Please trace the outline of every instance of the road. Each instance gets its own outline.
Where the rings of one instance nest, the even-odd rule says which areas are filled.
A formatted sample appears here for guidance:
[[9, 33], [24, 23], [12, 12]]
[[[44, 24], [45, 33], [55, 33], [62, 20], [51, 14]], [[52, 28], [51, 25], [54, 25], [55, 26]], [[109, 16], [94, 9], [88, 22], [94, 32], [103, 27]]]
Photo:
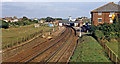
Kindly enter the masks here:
[[18, 64], [26, 63], [27, 64], [32, 64], [30, 63], [35, 64], [39, 63], [42, 64], [48, 64], [50, 63], [54, 64], [52, 63], [59, 64], [60, 62], [64, 62], [67, 63], [72, 55], [74, 51], [77, 41], [77, 37], [76, 37], [73, 29], [69, 27], [66, 27], [66, 30], [62, 33], [61, 34], [61, 35], [49, 41], [47, 41], [37, 45], [37, 46], [30, 47], [22, 52], [21, 52], [18, 54], [11, 57], [7, 59], [5, 59], [3, 60], [3, 64], [7, 63]]

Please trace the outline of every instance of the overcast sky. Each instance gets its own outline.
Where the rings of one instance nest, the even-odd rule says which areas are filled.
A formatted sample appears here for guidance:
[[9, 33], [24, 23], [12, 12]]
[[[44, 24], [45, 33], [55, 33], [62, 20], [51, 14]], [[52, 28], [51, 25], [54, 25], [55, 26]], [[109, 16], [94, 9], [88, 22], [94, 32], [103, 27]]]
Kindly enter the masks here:
[[2, 2], [118, 2], [120, 0], [2, 0]]
[[[9, 16], [15, 16], [19, 17], [26, 16], [30, 18], [34, 18], [37, 17], [35, 18], [49, 17], [47, 16], [55, 17], [68, 18], [68, 16], [72, 16], [72, 18], [75, 18], [85, 16], [90, 18], [90, 11], [99, 7], [108, 3], [109, 2], [95, 2], [98, 0], [89, 0], [92, 1], [94, 2], [87, 2], [88, 0], [84, 0], [84, 2], [81, 1], [83, 0], [75, 0], [73, 1], [75, 2], [71, 2], [74, 0], [69, 0], [70, 1], [66, 0], [67, 1], [63, 0], [60, 0], [60, 2], [55, 0], [35, 0], [33, 1], [35, 2], [31, 2], [34, 0], [29, 0], [30, 1], [26, 0], [6, 0], [2, 1], [2, 17]], [[113, 1], [115, 0], [108, 0], [111, 1], [115, 2], [118, 0]], [[99, 0], [97, 1], [101, 1], [103, 0]], [[47, 2], [50, 1], [52, 2]], [[78, 1], [80, 2], [77, 2]]]

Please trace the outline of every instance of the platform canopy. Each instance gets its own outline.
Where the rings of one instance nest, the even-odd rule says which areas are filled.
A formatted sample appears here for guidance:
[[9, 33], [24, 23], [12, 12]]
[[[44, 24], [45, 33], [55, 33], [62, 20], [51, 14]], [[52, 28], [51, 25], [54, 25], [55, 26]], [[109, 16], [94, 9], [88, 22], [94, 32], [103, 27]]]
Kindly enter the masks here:
[[59, 21], [59, 23], [80, 23], [80, 21]]

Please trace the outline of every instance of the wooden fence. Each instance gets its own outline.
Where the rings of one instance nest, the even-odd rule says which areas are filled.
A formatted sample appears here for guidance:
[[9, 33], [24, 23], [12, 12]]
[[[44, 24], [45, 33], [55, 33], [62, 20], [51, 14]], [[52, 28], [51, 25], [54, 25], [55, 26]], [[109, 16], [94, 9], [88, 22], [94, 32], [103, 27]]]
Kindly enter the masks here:
[[120, 60], [119, 59], [118, 54], [116, 54], [104, 43], [100, 40], [98, 40], [98, 41], [104, 49], [107, 54], [107, 55], [110, 59], [110, 60], [116, 64], [120, 64]]

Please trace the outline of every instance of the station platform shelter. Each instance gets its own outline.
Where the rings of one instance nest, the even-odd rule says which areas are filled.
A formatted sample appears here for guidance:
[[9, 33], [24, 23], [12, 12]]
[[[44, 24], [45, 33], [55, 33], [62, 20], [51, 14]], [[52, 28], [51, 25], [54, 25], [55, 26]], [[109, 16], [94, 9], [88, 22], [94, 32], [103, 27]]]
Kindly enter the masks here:
[[59, 21], [59, 26], [62, 26], [66, 25], [79, 27], [81, 23], [80, 21]]

